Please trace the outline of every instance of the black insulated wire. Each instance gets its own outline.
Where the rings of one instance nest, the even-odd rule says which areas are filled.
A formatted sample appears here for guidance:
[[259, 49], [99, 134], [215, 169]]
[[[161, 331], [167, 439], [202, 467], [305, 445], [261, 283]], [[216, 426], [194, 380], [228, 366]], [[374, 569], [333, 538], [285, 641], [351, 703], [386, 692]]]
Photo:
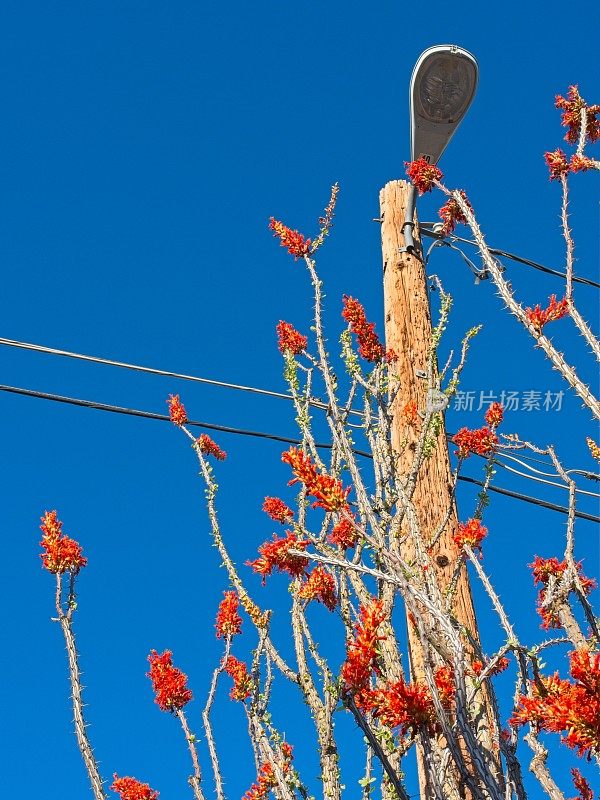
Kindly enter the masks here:
[[[168, 415], [117, 406], [98, 402], [37, 391], [23, 388], [4, 385], [0, 385], [0, 391], [82, 407], [113, 413], [163, 421], [173, 424]], [[281, 436], [265, 432], [261, 432], [204, 422], [190, 420], [186, 425], [238, 435], [260, 438], [290, 444], [301, 445], [301, 440], [295, 438]], [[488, 491], [510, 497], [514, 499], [565, 514], [569, 514], [569, 509], [563, 506], [496, 486], [489, 486]], [[575, 517], [598, 523], [600, 522], [600, 517], [575, 509]], [[484, 483], [471, 477], [459, 475], [458, 480], [484, 487]], [[355, 448], [354, 453], [365, 458], [372, 459], [372, 454]], [[332, 449], [332, 445], [328, 443], [315, 443], [319, 449]]]

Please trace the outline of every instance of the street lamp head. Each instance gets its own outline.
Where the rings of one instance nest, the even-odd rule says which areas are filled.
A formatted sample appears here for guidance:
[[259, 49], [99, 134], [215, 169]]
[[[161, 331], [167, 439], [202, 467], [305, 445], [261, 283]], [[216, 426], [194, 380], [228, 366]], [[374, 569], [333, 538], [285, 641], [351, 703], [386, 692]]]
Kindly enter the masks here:
[[432, 164], [436, 164], [466, 112], [474, 96], [477, 87], [478, 71], [477, 62], [471, 53], [454, 45], [438, 45], [428, 49], [421, 54], [414, 68], [410, 85], [411, 161], [422, 157]]

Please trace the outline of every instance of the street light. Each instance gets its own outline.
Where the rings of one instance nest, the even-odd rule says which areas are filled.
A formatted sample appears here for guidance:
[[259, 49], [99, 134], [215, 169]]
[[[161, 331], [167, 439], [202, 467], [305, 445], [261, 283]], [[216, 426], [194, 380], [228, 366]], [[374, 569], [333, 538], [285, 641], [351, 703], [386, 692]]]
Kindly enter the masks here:
[[[471, 53], [455, 45], [439, 45], [426, 49], [416, 62], [411, 78], [409, 95], [411, 127], [411, 161], [422, 157], [432, 164], [436, 164], [466, 113], [475, 94], [478, 78], [478, 68], [476, 60]], [[415, 200], [415, 189], [412, 185], [407, 205], [406, 217], [402, 229], [405, 240], [405, 251], [414, 252], [414, 243], [412, 235]]]

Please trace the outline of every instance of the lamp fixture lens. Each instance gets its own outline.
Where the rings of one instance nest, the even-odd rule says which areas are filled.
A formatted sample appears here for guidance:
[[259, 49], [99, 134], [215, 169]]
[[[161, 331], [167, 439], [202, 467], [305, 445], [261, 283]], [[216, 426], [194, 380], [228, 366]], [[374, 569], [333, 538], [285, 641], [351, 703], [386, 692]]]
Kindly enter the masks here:
[[418, 87], [418, 97], [419, 107], [416, 112], [430, 122], [452, 123], [463, 116], [474, 92], [474, 71], [468, 61], [443, 54], [430, 58]]

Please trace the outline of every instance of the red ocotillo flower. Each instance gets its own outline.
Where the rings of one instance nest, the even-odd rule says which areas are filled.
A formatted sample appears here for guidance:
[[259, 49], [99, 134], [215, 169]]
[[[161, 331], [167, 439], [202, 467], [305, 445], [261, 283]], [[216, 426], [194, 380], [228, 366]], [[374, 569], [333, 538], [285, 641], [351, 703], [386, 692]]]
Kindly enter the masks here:
[[242, 702], [251, 695], [253, 688], [253, 681], [249, 674], [245, 663], [230, 655], [227, 659], [224, 669], [233, 679], [233, 686], [230, 692], [230, 699]]
[[[462, 223], [466, 223], [466, 217], [455, 197], [450, 197], [444, 205], [440, 208], [438, 213], [443, 223], [441, 232], [443, 236], [447, 236], [455, 230], [457, 224]], [[464, 191], [460, 190], [459, 194], [471, 210], [472, 207]]]
[[387, 637], [378, 634], [379, 627], [385, 618], [382, 600], [373, 599], [369, 604], [360, 607], [359, 614], [359, 620], [354, 627], [354, 638], [348, 643], [346, 659], [342, 667], [341, 674], [346, 691], [357, 692], [367, 687], [372, 670], [376, 669], [377, 643]]
[[242, 620], [238, 613], [239, 604], [239, 600], [235, 591], [225, 591], [223, 600], [219, 604], [215, 626], [217, 638], [228, 637], [241, 633], [241, 628]]
[[44, 552], [40, 554], [43, 567], [53, 574], [62, 574], [66, 572], [76, 574], [81, 568], [86, 566], [87, 560], [82, 553], [82, 547], [78, 542], [62, 533], [62, 522], [58, 520], [56, 511], [46, 512], [41, 519], [42, 523], [40, 527], [43, 533], [40, 544]]
[[307, 347], [308, 341], [307, 337], [298, 332], [291, 324], [281, 320], [276, 327], [278, 338], [278, 349], [283, 354], [289, 351], [294, 355], [298, 355], [305, 351]]
[[[551, 579], [559, 580], [566, 571], [568, 567], [566, 560], [559, 562], [556, 557], [545, 559], [535, 555], [533, 563], [528, 566], [532, 569], [534, 585], [541, 585], [537, 600], [537, 610], [542, 620], [541, 627], [546, 630], [561, 627], [560, 619], [557, 609], [551, 605], [545, 605], [546, 595]], [[596, 581], [587, 577], [582, 573], [582, 563], [578, 561], [576, 565], [580, 584], [586, 595], [596, 587]]]
[[242, 800], [265, 800], [269, 795], [271, 790], [277, 786], [277, 782], [272, 765], [268, 761], [261, 764], [257, 780], [244, 795]]
[[[369, 711], [387, 727], [398, 728], [401, 735], [414, 739], [419, 732], [424, 732], [431, 736], [435, 735], [440, 729], [430, 691], [426, 684], [418, 682], [406, 683], [402, 677], [398, 680], [384, 687], [371, 690], [367, 689], [360, 694], [358, 700], [363, 711]], [[455, 688], [451, 671], [448, 667], [441, 667], [436, 672], [434, 677], [443, 707], [449, 709], [455, 694]]]
[[306, 540], [299, 540], [295, 533], [287, 530], [285, 538], [279, 538], [274, 534], [273, 541], [268, 541], [262, 544], [258, 550], [260, 555], [257, 560], [246, 562], [254, 571], [262, 575], [263, 586], [267, 576], [272, 574], [274, 569], [287, 573], [294, 578], [304, 574], [309, 561], [306, 557], [290, 554], [289, 549], [305, 550], [310, 542]]
[[179, 426], [186, 424], [188, 420], [187, 414], [184, 406], [180, 400], [179, 395], [169, 395], [167, 402], [169, 409], [170, 418], [173, 423]]
[[150, 670], [147, 674], [151, 681], [155, 695], [155, 703], [164, 711], [176, 711], [184, 707], [193, 697], [191, 690], [186, 686], [187, 676], [172, 664], [172, 651], [166, 650], [160, 655], [153, 649], [148, 657], [150, 664]]
[[[270, 790], [276, 786], [277, 782], [272, 764], [268, 762], [263, 762], [260, 767], [257, 780], [244, 795], [242, 800], [264, 800], [269, 794]], [[283, 762], [281, 770], [285, 776], [289, 771], [291, 762], [293, 758], [292, 750], [292, 746], [285, 742], [282, 742], [281, 749], [283, 756]]]
[[465, 427], [459, 430], [453, 437], [452, 442], [459, 447], [455, 454], [461, 458], [466, 458], [472, 453], [483, 456], [490, 455], [498, 443], [498, 438], [494, 432], [486, 426], [479, 429], [472, 430]]
[[565, 152], [559, 148], [554, 151], [545, 153], [544, 158], [548, 167], [550, 180], [557, 180], [561, 178], [561, 176], [568, 174], [570, 167]]
[[487, 529], [481, 523], [479, 519], [470, 519], [465, 523], [459, 523], [457, 532], [453, 535], [453, 540], [460, 549], [465, 545], [469, 545], [473, 549], [480, 549], [481, 543], [487, 534]]
[[402, 418], [408, 426], [416, 429], [419, 423], [418, 408], [416, 400], [409, 400], [404, 406], [402, 410]]
[[[503, 656], [496, 663], [492, 669], [488, 672], [488, 676], [494, 676], [500, 674], [506, 670], [510, 664], [509, 659]], [[472, 671], [478, 677], [488, 665], [479, 659], [474, 659], [471, 665]]]
[[504, 412], [502, 404], [497, 402], [492, 402], [485, 413], [485, 420], [488, 425], [493, 428], [497, 427], [503, 420]]
[[559, 562], [556, 557], [545, 559], [535, 555], [533, 564], [527, 565], [532, 569], [532, 573], [534, 581], [534, 585], [542, 584], [546, 585], [549, 581], [551, 577], [560, 577], [566, 571], [567, 567], [566, 561]]
[[420, 158], [411, 162], [406, 162], [406, 171], [411, 181], [421, 195], [432, 190], [434, 181], [440, 181], [442, 178], [442, 171], [436, 166], [431, 164], [424, 158]]
[[293, 230], [271, 217], [269, 224], [269, 228], [274, 231], [274, 236], [280, 239], [281, 246], [285, 247], [288, 251], [295, 259], [307, 255], [310, 251], [311, 240], [306, 238], [296, 230]]
[[591, 159], [585, 156], [580, 156], [575, 154], [571, 157], [570, 164], [570, 169], [572, 173], [584, 172], [596, 168], [596, 164], [593, 159]]
[[121, 800], [157, 800], [159, 795], [157, 791], [151, 789], [149, 784], [143, 783], [132, 777], [119, 777], [115, 772], [113, 783], [110, 789], [120, 795]]
[[347, 498], [351, 488], [344, 489], [341, 481], [326, 474], [319, 474], [315, 466], [311, 461], [310, 457], [297, 448], [292, 448], [282, 454], [282, 461], [290, 465], [295, 476], [287, 485], [292, 485], [299, 481], [303, 483], [309, 496], [316, 498], [312, 505], [313, 508], [320, 507], [328, 511], [336, 511], [347, 506]]
[[542, 309], [540, 305], [536, 305], [534, 309], [526, 308], [525, 313], [528, 320], [532, 325], [538, 335], [541, 335], [543, 327], [549, 322], [555, 321], [567, 315], [569, 311], [566, 297], [557, 302], [555, 294], [549, 298], [549, 304], [546, 309]]
[[337, 604], [337, 598], [335, 586], [335, 582], [332, 575], [321, 566], [317, 566], [310, 574], [298, 591], [298, 597], [302, 599], [311, 600], [316, 600], [324, 604], [330, 611], [334, 610]]
[[359, 353], [368, 362], [379, 362], [385, 359], [389, 361], [395, 360], [396, 357], [392, 350], [386, 351], [375, 332], [375, 324], [368, 322], [362, 304], [354, 298], [344, 295], [342, 316], [349, 324], [351, 330], [357, 337]]
[[571, 770], [573, 782], [575, 787], [579, 793], [579, 798], [573, 798], [573, 800], [594, 800], [592, 789], [586, 779], [581, 774], [577, 768], [572, 768]]
[[327, 538], [330, 543], [335, 544], [345, 549], [354, 548], [358, 538], [358, 532], [354, 524], [350, 519], [343, 517], [333, 528]]
[[540, 731], [552, 732], [561, 734], [561, 740], [569, 747], [577, 751], [577, 755], [590, 757], [600, 752], [600, 654], [593, 655], [587, 648], [581, 648], [570, 654], [570, 672], [574, 682], [560, 679], [557, 673], [551, 677], [541, 678], [541, 685], [533, 684], [530, 696], [519, 697], [517, 706], [510, 721], [511, 725], [520, 726], [529, 722]]
[[582, 115], [582, 110], [586, 108], [586, 129], [585, 136], [592, 143], [600, 138], [600, 122], [597, 118], [600, 113], [600, 105], [594, 105], [588, 106], [580, 95], [577, 85], [569, 86], [566, 98], [557, 94], [555, 101], [555, 107], [562, 110], [561, 124], [568, 129], [564, 139], [572, 144], [576, 144], [580, 138]]
[[262, 509], [272, 520], [280, 522], [284, 524], [292, 520], [294, 516], [294, 512], [280, 499], [276, 497], [265, 497], [263, 504]]
[[225, 460], [226, 456], [226, 452], [221, 449], [207, 434], [201, 434], [196, 443], [200, 451], [204, 454], [213, 456], [216, 460]]

